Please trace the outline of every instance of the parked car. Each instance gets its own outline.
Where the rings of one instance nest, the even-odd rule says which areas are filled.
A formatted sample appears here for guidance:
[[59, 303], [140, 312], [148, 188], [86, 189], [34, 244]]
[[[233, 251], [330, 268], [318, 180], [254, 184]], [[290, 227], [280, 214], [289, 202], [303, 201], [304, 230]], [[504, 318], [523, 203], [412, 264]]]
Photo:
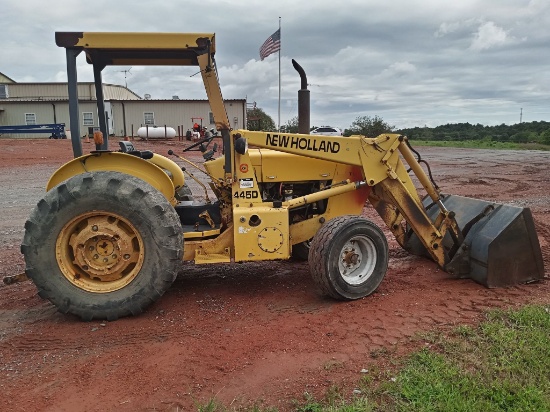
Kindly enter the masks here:
[[341, 130], [339, 128], [327, 126], [321, 126], [311, 131], [310, 134], [317, 135], [338, 136], [342, 136], [343, 134]]

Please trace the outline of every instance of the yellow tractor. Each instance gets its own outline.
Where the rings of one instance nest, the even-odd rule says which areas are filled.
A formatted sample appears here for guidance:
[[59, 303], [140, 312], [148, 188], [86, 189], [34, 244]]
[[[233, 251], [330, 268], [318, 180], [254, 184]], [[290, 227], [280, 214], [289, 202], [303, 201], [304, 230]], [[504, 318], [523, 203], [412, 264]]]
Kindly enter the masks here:
[[[309, 94], [299, 95], [300, 134], [231, 130], [223, 102], [215, 64], [215, 34], [57, 32], [56, 44], [66, 49], [72, 141], [75, 158], [58, 169], [49, 180], [44, 198], [40, 200], [26, 223], [22, 247], [28, 275], [37, 286], [40, 296], [50, 300], [61, 312], [74, 314], [85, 320], [112, 319], [141, 313], [170, 287], [185, 260], [199, 264], [290, 259], [292, 255], [308, 259], [312, 278], [324, 294], [343, 300], [359, 299], [373, 293], [384, 278], [388, 264], [388, 243], [381, 229], [361, 215], [365, 202], [370, 202], [404, 249], [430, 258], [454, 277], [468, 277], [490, 288], [540, 280], [544, 275], [542, 256], [530, 210], [441, 193], [424, 171], [404, 135], [384, 134], [375, 138], [309, 135]], [[110, 65], [198, 65], [223, 145], [222, 156], [214, 158], [214, 151], [205, 153], [204, 171], [217, 198], [214, 202], [191, 202], [181, 166], [169, 158], [151, 152], [136, 150], [130, 142], [120, 142], [120, 151], [109, 151], [100, 71]], [[79, 133], [76, 57], [84, 51], [88, 62], [93, 65], [101, 131], [105, 137], [90, 154], [83, 154]], [[427, 193], [424, 199], [419, 196], [410, 174], [414, 175]], [[302, 68], [294, 64], [302, 77], [302, 91], [308, 87]]]

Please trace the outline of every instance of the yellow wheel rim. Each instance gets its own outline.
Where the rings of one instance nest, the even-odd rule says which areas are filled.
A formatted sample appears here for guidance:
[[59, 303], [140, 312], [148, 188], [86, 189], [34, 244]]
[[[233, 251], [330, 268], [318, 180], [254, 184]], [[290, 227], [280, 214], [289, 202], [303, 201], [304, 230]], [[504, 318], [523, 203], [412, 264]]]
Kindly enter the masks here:
[[128, 220], [114, 213], [101, 211], [95, 211], [80, 215], [66, 224], [58, 236], [56, 243], [56, 255], [59, 268], [68, 281], [81, 289], [91, 292], [104, 293], [115, 291], [124, 287], [134, 280], [142, 267], [144, 259], [144, 246], [142, 238], [136, 229]]

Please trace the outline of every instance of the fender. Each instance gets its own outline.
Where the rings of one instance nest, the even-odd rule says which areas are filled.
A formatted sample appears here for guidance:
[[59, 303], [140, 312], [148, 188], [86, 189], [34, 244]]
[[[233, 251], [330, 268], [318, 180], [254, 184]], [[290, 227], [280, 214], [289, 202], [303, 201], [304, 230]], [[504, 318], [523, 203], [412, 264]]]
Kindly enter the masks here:
[[153, 154], [153, 158], [147, 160], [156, 165], [162, 169], [164, 169], [170, 172], [172, 176], [172, 180], [176, 191], [184, 185], [185, 181], [184, 174], [180, 166], [170, 159], [158, 154]]
[[[75, 175], [83, 173], [98, 171], [115, 171], [134, 176], [150, 184], [162, 193], [173, 206], [178, 202], [174, 197], [176, 188], [182, 186], [184, 182], [184, 178], [183, 173], [176, 163], [167, 158], [155, 154], [150, 161], [139, 158], [133, 155], [117, 152], [100, 152], [85, 155], [72, 160], [60, 167], [50, 178], [46, 187], [46, 191], [50, 191], [53, 187]], [[174, 181], [165, 173], [163, 169], [169, 170], [174, 177]]]

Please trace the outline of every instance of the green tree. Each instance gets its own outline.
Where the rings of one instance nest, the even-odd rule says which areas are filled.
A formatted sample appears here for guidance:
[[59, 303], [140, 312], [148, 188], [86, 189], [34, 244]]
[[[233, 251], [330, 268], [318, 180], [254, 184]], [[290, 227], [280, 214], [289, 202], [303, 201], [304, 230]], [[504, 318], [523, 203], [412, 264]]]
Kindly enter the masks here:
[[376, 137], [381, 134], [390, 132], [394, 130], [396, 126], [392, 126], [385, 122], [384, 122], [382, 118], [376, 115], [374, 117], [366, 116], [361, 116], [357, 117], [350, 127], [344, 131], [344, 136], [349, 136], [353, 134], [357, 134], [362, 135], [369, 137]]
[[247, 129], [251, 131], [276, 131], [277, 129], [274, 120], [260, 108], [256, 107], [247, 111]]
[[485, 140], [506, 142], [510, 141], [518, 143], [536, 141], [544, 142], [543, 134], [550, 129], [550, 122], [542, 121], [536, 121], [532, 122], [525, 122], [512, 125], [503, 124], [494, 126], [484, 126], [480, 124], [473, 125], [469, 123], [461, 123], [440, 125], [433, 128], [426, 127], [422, 128], [417, 127], [413, 128], [397, 130], [396, 132], [421, 140]]
[[526, 143], [532, 140], [532, 133], [528, 131], [521, 131], [511, 136], [510, 139], [512, 142], [521, 143]]
[[550, 145], [550, 129], [547, 129], [547, 130], [541, 133], [541, 140], [542, 144]]
[[291, 133], [298, 133], [298, 117], [296, 116], [288, 120], [287, 123], [281, 126], [281, 130], [282, 132]]

